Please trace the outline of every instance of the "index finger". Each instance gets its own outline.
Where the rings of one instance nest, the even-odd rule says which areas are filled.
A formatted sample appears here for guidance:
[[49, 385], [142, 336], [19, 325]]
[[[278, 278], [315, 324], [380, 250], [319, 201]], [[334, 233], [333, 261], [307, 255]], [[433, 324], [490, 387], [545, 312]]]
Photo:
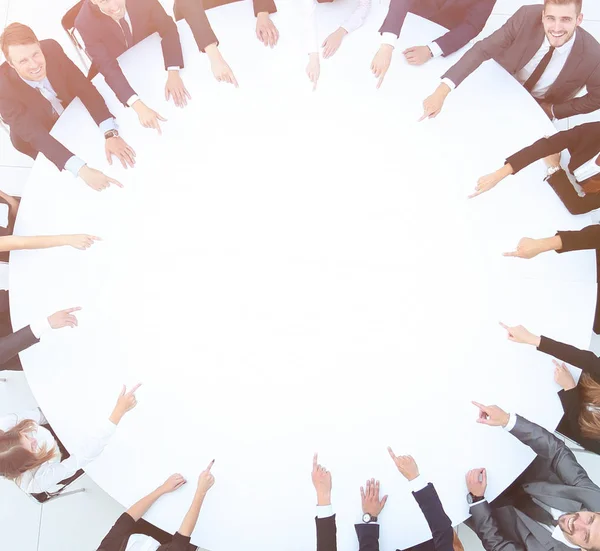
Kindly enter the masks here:
[[209, 464], [206, 470], [207, 472], [211, 472], [210, 471], [215, 462], [215, 459], [213, 459]]
[[475, 401], [472, 401], [472, 404], [479, 408], [481, 410], [485, 412], [488, 408], [488, 407]]
[[313, 459], [313, 470], [316, 470], [318, 463], [318, 452], [314, 454]]
[[478, 190], [468, 196], [469, 200], [471, 198], [473, 198], [483, 193], [485, 191], [483, 190]]
[[68, 314], [73, 312], [81, 310], [81, 307], [73, 307], [71, 308], [65, 309], [64, 312]]
[[503, 322], [499, 322], [499, 325], [504, 328], [504, 329], [508, 331], [509, 329], [509, 327], [505, 324]]
[[393, 451], [391, 447], [388, 446], [387, 451], [388, 449], [389, 454], [394, 461], [395, 461], [396, 457], [397, 458]]
[[505, 257], [514, 257], [518, 256], [518, 251], [514, 250], [516, 251], [506, 252], [504, 252], [503, 255]]
[[132, 395], [134, 394], [141, 385], [141, 383], [137, 383], [139, 384], [134, 385], [127, 394]]
[[378, 81], [377, 88], [378, 89], [380, 88], [382, 84], [385, 77], [385, 70], [381, 75]]

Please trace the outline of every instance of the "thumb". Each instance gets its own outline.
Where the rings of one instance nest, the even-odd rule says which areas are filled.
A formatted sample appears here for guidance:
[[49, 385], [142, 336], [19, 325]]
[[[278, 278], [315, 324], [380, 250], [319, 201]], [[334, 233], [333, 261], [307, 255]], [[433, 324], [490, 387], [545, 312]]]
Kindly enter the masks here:
[[122, 389], [120, 393], [120, 397], [124, 396], [126, 392], [126, 386], [124, 385], [123, 384]]
[[388, 495], [385, 495], [382, 499], [380, 504], [382, 508], [383, 507], [384, 507], [387, 501], [388, 497]]

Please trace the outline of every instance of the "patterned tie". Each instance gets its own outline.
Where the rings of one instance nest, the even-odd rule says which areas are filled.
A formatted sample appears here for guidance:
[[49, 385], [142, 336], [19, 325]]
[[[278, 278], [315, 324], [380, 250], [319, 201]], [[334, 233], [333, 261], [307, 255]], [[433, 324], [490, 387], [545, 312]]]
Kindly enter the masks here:
[[119, 23], [122, 29], [125, 39], [127, 49], [128, 48], [130, 48], [133, 44], [133, 37], [132, 32], [130, 26], [125, 18], [119, 19]]
[[527, 91], [531, 93], [534, 88], [540, 79], [547, 68], [551, 60], [555, 48], [552, 45], [549, 50], [542, 59], [531, 75], [523, 85]]
[[61, 102], [53, 91], [48, 87], [44, 81], [39, 83], [38, 90], [43, 97], [49, 102], [51, 107], [53, 120], [56, 120], [63, 113], [64, 109]]

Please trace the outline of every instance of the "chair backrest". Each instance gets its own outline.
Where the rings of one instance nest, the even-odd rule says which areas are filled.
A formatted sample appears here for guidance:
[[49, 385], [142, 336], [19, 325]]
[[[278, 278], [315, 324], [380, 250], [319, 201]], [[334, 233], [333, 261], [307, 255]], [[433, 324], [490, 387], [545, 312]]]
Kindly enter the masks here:
[[69, 33], [74, 30], [75, 24], [75, 20], [85, 0], [81, 0], [66, 12], [61, 21], [64, 30]]
[[[81, 0], [67, 11], [60, 21], [63, 28], [68, 35], [75, 48], [82, 63], [88, 71], [88, 78], [91, 80], [98, 72], [92, 63], [92, 60], [85, 49], [83, 42], [80, 38], [79, 34], [75, 28], [75, 21], [85, 0]], [[86, 55], [87, 61], [83, 57], [82, 53]]]

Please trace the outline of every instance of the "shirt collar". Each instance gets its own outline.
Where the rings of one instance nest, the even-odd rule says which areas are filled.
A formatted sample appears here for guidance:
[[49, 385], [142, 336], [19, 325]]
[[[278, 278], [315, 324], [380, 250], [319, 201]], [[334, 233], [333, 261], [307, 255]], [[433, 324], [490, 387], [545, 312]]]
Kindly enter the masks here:
[[576, 549], [580, 549], [580, 546], [576, 545], [572, 543], [567, 540], [559, 526], [556, 526], [552, 532], [552, 537], [556, 540], [571, 548]]
[[[573, 47], [576, 37], [576, 30], [575, 32], [569, 41], [560, 47], [555, 48], [555, 52], [561, 55], [568, 55], [571, 51]], [[549, 48], [550, 44], [546, 35], [544, 35], [544, 45]]]
[[48, 78], [46, 77], [41, 81], [32, 81], [25, 79], [19, 75], [19, 78], [28, 85], [33, 88], [40, 88], [44, 84], [47, 88], [50, 84]]

